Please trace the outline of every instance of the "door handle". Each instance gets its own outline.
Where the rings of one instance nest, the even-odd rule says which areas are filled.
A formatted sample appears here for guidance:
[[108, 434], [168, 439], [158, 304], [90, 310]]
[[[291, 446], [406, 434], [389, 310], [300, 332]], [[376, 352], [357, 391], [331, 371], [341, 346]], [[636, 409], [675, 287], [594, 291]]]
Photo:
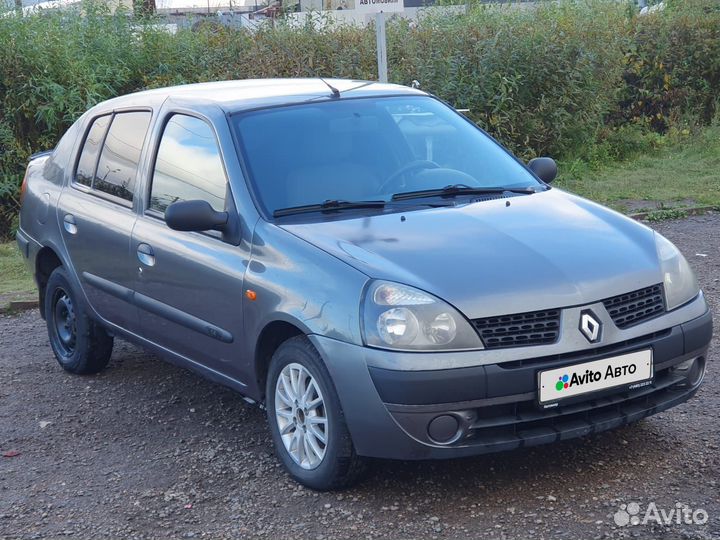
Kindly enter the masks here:
[[149, 244], [144, 243], [140, 243], [137, 248], [137, 255], [138, 259], [143, 265], [151, 267], [155, 265], [156, 260], [155, 259], [154, 252], [152, 248]]
[[74, 216], [71, 214], [66, 214], [63, 220], [63, 224], [65, 229], [68, 233], [73, 235], [77, 234], [78, 229], [76, 223]]

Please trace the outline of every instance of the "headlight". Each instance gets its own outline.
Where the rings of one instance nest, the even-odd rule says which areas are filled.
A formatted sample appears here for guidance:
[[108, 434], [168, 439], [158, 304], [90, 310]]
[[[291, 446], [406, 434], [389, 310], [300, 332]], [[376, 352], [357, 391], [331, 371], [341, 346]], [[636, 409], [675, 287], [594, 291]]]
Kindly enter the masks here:
[[370, 346], [406, 350], [443, 350], [482, 349], [483, 345], [478, 335], [467, 320], [456, 310], [445, 302], [427, 293], [409, 286], [385, 281], [375, 281], [367, 288], [363, 306], [363, 331], [365, 343]]
[[686, 303], [695, 297], [699, 292], [699, 287], [694, 274], [687, 261], [677, 248], [668, 240], [659, 234], [655, 232], [656, 247], [664, 282], [664, 289], [667, 311], [672, 310]]

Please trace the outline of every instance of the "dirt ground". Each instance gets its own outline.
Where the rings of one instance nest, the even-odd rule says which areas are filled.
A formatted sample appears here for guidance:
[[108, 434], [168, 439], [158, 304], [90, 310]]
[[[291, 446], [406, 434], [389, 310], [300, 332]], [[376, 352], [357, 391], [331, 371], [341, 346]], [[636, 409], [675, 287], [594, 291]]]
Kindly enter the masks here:
[[[48, 346], [45, 327], [36, 310], [19, 314], [0, 317], [0, 539], [64, 538], [100, 539], [209, 538], [329, 539], [360, 538], [416, 539], [541, 538], [720, 538], [720, 369], [717, 362], [718, 338], [714, 339], [705, 385], [692, 401], [634, 425], [582, 439], [532, 449], [447, 462], [375, 462], [362, 484], [342, 492], [317, 494], [290, 481], [274, 458], [263, 411], [246, 404], [237, 394], [163, 362], [133, 346], [118, 340], [110, 367], [100, 375], [80, 378], [62, 372]], [[720, 214], [710, 214], [654, 225], [681, 248], [695, 269], [712, 307], [716, 321], [720, 321]], [[706, 524], [616, 526], [614, 515], [630, 503], [640, 504], [640, 518], [651, 504], [668, 513], [679, 503], [707, 512]]]

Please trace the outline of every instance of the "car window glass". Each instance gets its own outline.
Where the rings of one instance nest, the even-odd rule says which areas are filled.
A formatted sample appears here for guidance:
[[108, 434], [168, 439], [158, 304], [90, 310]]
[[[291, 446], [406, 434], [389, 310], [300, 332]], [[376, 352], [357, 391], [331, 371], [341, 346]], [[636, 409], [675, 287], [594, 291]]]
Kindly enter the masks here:
[[463, 121], [448, 108], [436, 101], [426, 100], [386, 100], [383, 107], [393, 118], [412, 153], [412, 159], [420, 161], [430, 161], [447, 170], [458, 171], [469, 176], [467, 183], [471, 185], [490, 186], [505, 185], [515, 187], [536, 183], [522, 166], [517, 163], [511, 155], [507, 153], [470, 123]]
[[85, 140], [78, 164], [75, 177], [75, 182], [91, 187], [92, 181], [99, 152], [108, 126], [110, 122], [111, 115], [107, 115], [96, 118], [91, 127]]
[[58, 185], [63, 183], [65, 170], [70, 160], [70, 156], [72, 152], [79, 133], [80, 127], [84, 122], [80, 120], [74, 122], [61, 138], [49, 158], [44, 165], [43, 174], [49, 181]]
[[256, 195], [269, 214], [278, 209], [323, 203], [327, 200], [390, 200], [395, 193], [440, 189], [450, 184], [461, 184], [476, 188], [529, 187], [538, 185], [537, 180], [511, 155], [483, 132], [449, 107], [431, 97], [411, 96], [333, 100], [244, 112], [233, 116], [233, 122]]
[[177, 201], [196, 200], [205, 200], [217, 211], [223, 211], [225, 206], [226, 186], [226, 178], [221, 157], [213, 131], [205, 121], [192, 117], [178, 114], [172, 116], [165, 127], [159, 146], [153, 177], [149, 208], [163, 213], [169, 205]]
[[132, 202], [140, 155], [147, 130], [152, 114], [144, 112], [129, 112], [116, 114], [109, 129], [101, 155], [94, 181], [93, 188]]

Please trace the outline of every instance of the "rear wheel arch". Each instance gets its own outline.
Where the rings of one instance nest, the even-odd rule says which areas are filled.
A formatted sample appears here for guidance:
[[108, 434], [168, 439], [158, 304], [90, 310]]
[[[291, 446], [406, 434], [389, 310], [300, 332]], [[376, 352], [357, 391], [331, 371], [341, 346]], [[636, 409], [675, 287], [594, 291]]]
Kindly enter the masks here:
[[35, 266], [35, 276], [39, 294], [39, 305], [40, 313], [43, 319], [45, 318], [45, 293], [49, 277], [55, 269], [63, 265], [61, 260], [52, 248], [47, 246], [40, 249], [36, 257]]
[[52, 272], [47, 282], [44, 303], [49, 340], [53, 352], [62, 368], [71, 373], [83, 375], [97, 373], [106, 367], [111, 357], [114, 340], [102, 327], [88, 316], [81, 302], [78, 302], [77, 295], [72, 286], [66, 267], [60, 264]]

